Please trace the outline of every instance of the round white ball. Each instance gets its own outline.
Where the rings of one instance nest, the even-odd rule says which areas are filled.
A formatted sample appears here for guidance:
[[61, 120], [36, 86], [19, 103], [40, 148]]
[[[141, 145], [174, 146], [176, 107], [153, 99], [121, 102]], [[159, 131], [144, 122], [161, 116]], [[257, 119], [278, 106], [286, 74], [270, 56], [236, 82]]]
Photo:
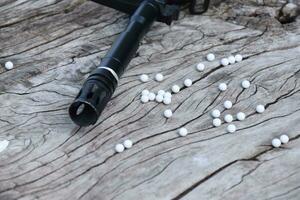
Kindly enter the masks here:
[[250, 83], [248, 80], [243, 80], [241, 84], [243, 88], [247, 89], [248, 88], [249, 88], [251, 84]]
[[192, 80], [190, 79], [186, 79], [184, 80], [184, 84], [186, 87], [190, 87], [192, 84]]
[[130, 140], [128, 139], [123, 142], [123, 146], [128, 149], [132, 147], [133, 146], [133, 142]]
[[171, 102], [171, 98], [164, 97], [163, 102], [165, 105], [169, 105]]
[[163, 81], [164, 80], [164, 76], [160, 73], [159, 73], [155, 75], [155, 80], [159, 82]]
[[12, 62], [11, 61], [7, 61], [5, 64], [5, 68], [8, 70], [14, 69], [13, 68], [14, 66]]
[[197, 70], [200, 71], [200, 72], [205, 70], [205, 65], [203, 63], [199, 63], [196, 67]]
[[228, 60], [230, 64], [234, 64], [236, 61], [234, 56], [230, 56], [229, 55]]
[[159, 95], [160, 95], [164, 96], [165, 92], [164, 90], [160, 90], [156, 93]]
[[152, 92], [151, 91], [148, 95], [148, 97], [150, 101], [154, 101], [156, 97], [156, 95]]
[[180, 87], [177, 85], [173, 85], [172, 88], [172, 92], [177, 93], [180, 91]]
[[226, 114], [224, 117], [224, 121], [228, 123], [232, 122], [233, 120], [233, 116], [229, 114]]
[[276, 138], [274, 138], [271, 143], [272, 143], [272, 146], [276, 148], [280, 147], [281, 146], [281, 142], [280, 139]]
[[187, 129], [183, 127], [178, 130], [178, 134], [183, 137], [187, 135], [188, 133]]
[[149, 93], [149, 90], [146, 89], [142, 91], [142, 95], [149, 95], [150, 91]]
[[239, 54], [235, 55], [235, 58], [236, 62], [241, 62], [243, 60], [243, 56]]
[[142, 95], [141, 97], [141, 101], [142, 103], [146, 103], [149, 102], [149, 98], [148, 95]]
[[115, 151], [119, 153], [123, 152], [125, 148], [123, 144], [117, 144], [115, 147]]
[[143, 82], [147, 82], [149, 79], [148, 75], [144, 74], [143, 73], [140, 77], [140, 81]]
[[172, 117], [173, 114], [171, 110], [169, 109], [168, 109], [164, 111], [164, 115], [167, 119], [168, 118]]
[[213, 126], [217, 127], [221, 125], [222, 123], [222, 122], [219, 118], [215, 118], [214, 120], [213, 118]]
[[286, 135], [281, 135], [280, 137], [280, 141], [284, 144], [288, 143], [289, 141], [289, 137]]
[[263, 113], [265, 111], [265, 107], [262, 105], [257, 105], [256, 110], [258, 113]]
[[221, 113], [218, 109], [214, 109], [211, 113], [212, 117], [216, 118], [220, 117]]
[[172, 94], [169, 92], [165, 92], [164, 96], [163, 94], [164, 98], [172, 98]]
[[208, 61], [213, 61], [215, 59], [215, 55], [211, 53], [209, 53], [206, 57]]
[[236, 126], [233, 124], [229, 124], [227, 127], [227, 132], [232, 133], [234, 133], [236, 130]]
[[229, 65], [229, 60], [227, 58], [223, 58], [223, 60], [222, 58], [220, 62], [221, 64], [221, 65], [225, 66]]
[[156, 95], [156, 99], [155, 97], [156, 102], [161, 103], [163, 101], [164, 97], [161, 95]]
[[233, 108], [232, 107], [232, 102], [228, 100], [227, 99], [224, 103], [224, 107], [227, 109]]
[[220, 91], [224, 91], [227, 90], [227, 84], [225, 83], [220, 83], [218, 87]]
[[236, 116], [239, 121], [241, 121], [245, 120], [246, 117], [245, 113], [241, 112], [238, 112]]

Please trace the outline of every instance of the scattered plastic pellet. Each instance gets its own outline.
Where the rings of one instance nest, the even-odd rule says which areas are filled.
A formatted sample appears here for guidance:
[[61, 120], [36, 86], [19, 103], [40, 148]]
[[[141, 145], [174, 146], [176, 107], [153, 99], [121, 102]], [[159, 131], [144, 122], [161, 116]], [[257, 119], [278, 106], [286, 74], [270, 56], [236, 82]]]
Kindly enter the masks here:
[[281, 135], [280, 137], [280, 141], [284, 144], [288, 143], [289, 141], [289, 137], [286, 135]]
[[130, 140], [128, 139], [123, 142], [123, 146], [127, 149], [131, 148], [133, 146], [133, 142]]
[[280, 147], [281, 146], [281, 142], [280, 139], [276, 138], [274, 138], [271, 143], [272, 143], [272, 146], [276, 148]]
[[183, 127], [178, 130], [178, 134], [183, 137], [186, 136], [187, 136], [188, 132], [186, 128]]
[[213, 61], [215, 59], [215, 55], [211, 53], [209, 53], [206, 57], [208, 61]]
[[157, 96], [158, 95], [164, 96], [165, 92], [164, 90], [160, 90], [157, 92]]
[[230, 133], [234, 133], [236, 130], [236, 126], [233, 124], [229, 124], [227, 127], [227, 131]]
[[146, 89], [142, 91], [142, 95], [149, 95], [150, 91], [149, 93], [149, 90]]
[[222, 58], [220, 62], [221, 64], [221, 65], [225, 66], [229, 65], [229, 60], [226, 58]]
[[190, 79], [186, 79], [184, 80], [184, 84], [186, 87], [190, 87], [192, 84], [192, 80]]
[[213, 118], [213, 126], [217, 127], [221, 125], [222, 123], [222, 122], [219, 118], [215, 118], [214, 120]]
[[172, 98], [172, 94], [169, 92], [165, 92], [164, 96], [163, 94], [164, 98]]
[[141, 98], [142, 103], [146, 103], [149, 102], [149, 98], [148, 95], [142, 95]]
[[163, 81], [164, 80], [164, 76], [160, 73], [159, 73], [155, 75], [155, 80], [159, 82]]
[[140, 81], [142, 82], [146, 82], [150, 80], [149, 79], [148, 75], [144, 74], [143, 73], [140, 77]]
[[224, 91], [227, 90], [227, 84], [225, 83], [220, 83], [218, 87], [220, 91]]
[[224, 117], [224, 121], [228, 123], [232, 122], [233, 120], [233, 116], [229, 114], [226, 114]]
[[115, 147], [115, 151], [119, 153], [123, 152], [125, 148], [123, 144], [117, 144]]
[[148, 97], [150, 101], [154, 101], [156, 97], [156, 95], [152, 92], [151, 91], [148, 95]]
[[218, 109], [214, 109], [211, 113], [212, 117], [216, 118], [220, 117], [221, 113]]
[[230, 56], [229, 55], [228, 60], [230, 64], [234, 64], [236, 61], [234, 56]]
[[205, 70], [205, 65], [203, 63], [199, 63], [196, 67], [197, 70], [200, 71], [200, 72]]
[[236, 62], [241, 62], [243, 60], [243, 56], [239, 54], [235, 55], [235, 58]]
[[163, 101], [164, 97], [163, 96], [158, 94], [157, 96], [156, 94], [156, 99], [155, 97], [156, 102], [161, 103]]
[[248, 80], [243, 80], [241, 84], [243, 88], [247, 89], [248, 88], [249, 88], [251, 84], [250, 83]]
[[0, 153], [5, 150], [8, 146], [9, 145], [9, 141], [7, 140], [4, 140], [0, 141]]
[[265, 107], [262, 105], [257, 105], [256, 110], [258, 113], [263, 113], [265, 111]]
[[165, 105], [169, 105], [171, 102], [171, 98], [163, 98], [163, 102]]
[[236, 118], [240, 121], [241, 121], [245, 120], [246, 116], [245, 113], [241, 112], [238, 112], [236, 116]]
[[12, 62], [11, 61], [7, 61], [5, 64], [5, 68], [8, 70], [14, 69], [13, 68], [14, 66]]
[[171, 110], [169, 109], [168, 109], [164, 111], [164, 115], [167, 119], [168, 118], [172, 117], [172, 113], [173, 114]]
[[180, 87], [177, 85], [173, 85], [171, 89], [172, 89], [172, 92], [177, 93], [180, 91]]
[[225, 108], [228, 109], [232, 108], [232, 102], [228, 100], [226, 100], [223, 105], [224, 105]]

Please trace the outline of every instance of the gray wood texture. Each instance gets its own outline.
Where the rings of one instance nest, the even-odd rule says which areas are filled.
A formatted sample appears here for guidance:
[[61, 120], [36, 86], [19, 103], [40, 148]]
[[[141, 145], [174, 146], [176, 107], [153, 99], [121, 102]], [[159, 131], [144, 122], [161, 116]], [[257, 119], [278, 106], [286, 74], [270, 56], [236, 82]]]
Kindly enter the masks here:
[[[67, 112], [68, 107], [79, 90], [84, 80], [100, 61], [118, 34], [125, 27], [128, 18], [123, 14], [88, 1], [53, 0], [41, 1], [1, 0], [0, 5], [0, 84], [0, 140], [10, 140], [7, 150], [0, 153], [0, 200], [31, 200], [35, 199], [48, 200], [84, 199], [88, 200], [125, 199], [249, 199], [300, 200], [300, 24], [299, 20], [282, 25], [276, 18], [287, 2], [261, 1], [214, 1], [210, 11], [203, 16], [193, 16], [184, 11], [172, 26], [156, 23], [143, 41], [137, 55], [122, 78], [113, 98], [95, 126], [84, 128], [76, 127], [69, 118]], [[181, 92], [173, 96], [172, 104], [168, 106], [152, 102], [145, 104], [140, 104], [139, 93], [146, 88], [155, 91], [162, 89], [168, 90], [175, 83], [182, 87], [184, 78], [191, 78], [195, 84], [189, 88], [183, 88]], [[214, 108], [222, 109], [222, 115], [242, 111], [248, 115], [244, 122], [233, 121], [238, 130], [232, 134], [226, 133], [226, 123], [217, 128], [213, 127], [209, 112]], [[224, 67], [219, 65], [219, 58], [240, 52], [245, 58], [243, 62]], [[143, 84], [138, 80], [139, 74], [146, 73], [152, 76], [159, 72], [165, 74], [165, 79], [161, 84], [153, 81]], [[290, 135], [290, 142], [282, 147], [275, 150], [270, 144], [271, 140], [284, 133]], [[134, 142], [133, 148], [119, 154], [114, 153], [114, 145], [128, 138]], [[223, 111], [222, 102], [228, 99], [235, 103], [230, 111]], [[184, 126], [190, 131], [188, 137], [178, 137], [177, 129]], [[251, 87], [245, 91], [239, 86], [242, 79], [251, 79]], [[217, 88], [219, 82], [227, 82], [230, 88], [221, 94]], [[173, 117], [167, 120], [161, 115], [165, 108], [173, 109]], [[195, 71], [195, 64], [203, 61], [207, 67], [203, 73]], [[205, 62], [205, 54], [214, 52], [218, 59], [213, 62]], [[16, 68], [7, 72], [2, 65], [9, 60], [13, 61]], [[255, 114], [256, 104], [266, 105], [266, 111], [262, 114]], [[290, 17], [281, 12], [280, 19]]]

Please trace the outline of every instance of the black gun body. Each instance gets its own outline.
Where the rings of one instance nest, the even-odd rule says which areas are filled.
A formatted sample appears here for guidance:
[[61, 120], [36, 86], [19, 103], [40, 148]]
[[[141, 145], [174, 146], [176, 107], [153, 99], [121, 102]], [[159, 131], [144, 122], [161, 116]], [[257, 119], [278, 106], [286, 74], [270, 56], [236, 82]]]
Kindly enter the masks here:
[[124, 72], [129, 63], [136, 53], [140, 42], [158, 16], [159, 14], [159, 5], [156, 4], [156, 1], [143, 1], [137, 8], [130, 18], [127, 28], [121, 33], [105, 57], [103, 58], [99, 67], [95, 69], [85, 82], [81, 90], [69, 109], [69, 113], [72, 120], [77, 124], [81, 126], [86, 126], [95, 124], [101, 113], [111, 98], [117, 86], [119, 79]]

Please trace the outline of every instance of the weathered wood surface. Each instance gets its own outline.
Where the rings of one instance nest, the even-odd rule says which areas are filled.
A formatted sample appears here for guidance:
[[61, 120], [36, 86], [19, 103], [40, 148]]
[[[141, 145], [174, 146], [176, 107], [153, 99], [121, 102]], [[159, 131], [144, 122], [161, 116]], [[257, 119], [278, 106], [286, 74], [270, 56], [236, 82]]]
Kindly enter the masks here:
[[[183, 13], [180, 20], [170, 27], [157, 23], [146, 37], [136, 57], [123, 77], [113, 99], [107, 107], [96, 125], [88, 128], [78, 128], [69, 119], [67, 109], [84, 80], [109, 48], [116, 36], [126, 24], [127, 18], [122, 14], [91, 2], [66, 0], [24, 1], [2, 0], [0, 4], [0, 63], [11, 60], [15, 63], [15, 69], [7, 71], [1, 66], [0, 77], [0, 140], [6, 139], [10, 141], [8, 148], [0, 154], [0, 200], [29, 199], [170, 199], [300, 199], [300, 92], [300, 21], [281, 25], [270, 13], [284, 5], [265, 1], [258, 5], [253, 0], [239, 5], [229, 1], [217, 6], [204, 16], [193, 16]], [[183, 89], [179, 94], [175, 95], [170, 106], [154, 103], [140, 104], [138, 93], [144, 88], [167, 89], [175, 82], [181, 85], [185, 76], [195, 81], [192, 87]], [[226, 125], [213, 129], [209, 112], [214, 108], [222, 108], [221, 104], [226, 99], [233, 100], [233, 109], [222, 113], [247, 112], [248, 118], [243, 122], [234, 122], [239, 130], [233, 134], [226, 134]], [[225, 67], [220, 67], [217, 61], [208, 64], [204, 73], [196, 72], [194, 67], [208, 52], [214, 52], [218, 58], [238, 52], [247, 57], [243, 62]], [[167, 77], [161, 85], [153, 81], [142, 85], [137, 79], [140, 73], [154, 74], [161, 72]], [[286, 132], [292, 140], [282, 148], [274, 150], [270, 145], [270, 140]], [[133, 148], [120, 154], [114, 153], [114, 145], [128, 137], [136, 143]], [[177, 137], [176, 129], [184, 125], [191, 133], [185, 138]], [[162, 116], [162, 111], [168, 107], [174, 109], [173, 119], [165, 120]], [[243, 90], [239, 87], [241, 79], [250, 79], [252, 83], [251, 89]], [[216, 86], [221, 82], [229, 82], [229, 89], [224, 93], [220, 93]], [[267, 106], [264, 114], [255, 114], [254, 109], [259, 102]]]

